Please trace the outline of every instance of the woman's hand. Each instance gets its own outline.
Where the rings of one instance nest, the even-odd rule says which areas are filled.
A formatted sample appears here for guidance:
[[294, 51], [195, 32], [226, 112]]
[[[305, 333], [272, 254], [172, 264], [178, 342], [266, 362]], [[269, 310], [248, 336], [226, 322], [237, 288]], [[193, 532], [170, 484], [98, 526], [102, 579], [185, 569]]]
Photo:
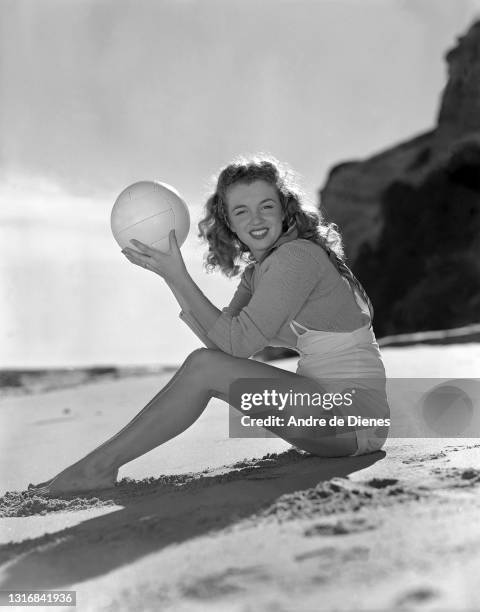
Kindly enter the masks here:
[[153, 248], [137, 240], [130, 241], [135, 248], [129, 247], [124, 248], [122, 252], [132, 263], [155, 273], [162, 277], [169, 283], [174, 283], [187, 274], [187, 270], [179, 247], [178, 246], [174, 229], [169, 232], [169, 251], [166, 253]]

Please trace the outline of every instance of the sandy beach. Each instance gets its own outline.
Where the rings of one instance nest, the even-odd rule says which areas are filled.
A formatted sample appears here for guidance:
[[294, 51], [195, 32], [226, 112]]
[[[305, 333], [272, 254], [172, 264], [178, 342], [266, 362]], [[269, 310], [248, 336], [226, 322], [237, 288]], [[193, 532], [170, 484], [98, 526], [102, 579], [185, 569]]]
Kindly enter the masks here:
[[[83, 455], [126, 423], [169, 379], [151, 375], [81, 385], [73, 388], [3, 398], [0, 403], [2, 463], [0, 487], [1, 589], [75, 589], [78, 610], [228, 610], [237, 611], [362, 610], [480, 610], [480, 594], [475, 582], [479, 571], [480, 438], [390, 438], [383, 451], [365, 456], [326, 460], [299, 452], [280, 439], [228, 439], [228, 406], [213, 399], [200, 419], [184, 434], [122, 468], [116, 488], [102, 494], [60, 500], [40, 498], [24, 491], [29, 482], [39, 482]], [[383, 348], [385, 363], [389, 377], [475, 378], [480, 370], [480, 343]], [[284, 360], [277, 365], [294, 369], [296, 360]]]

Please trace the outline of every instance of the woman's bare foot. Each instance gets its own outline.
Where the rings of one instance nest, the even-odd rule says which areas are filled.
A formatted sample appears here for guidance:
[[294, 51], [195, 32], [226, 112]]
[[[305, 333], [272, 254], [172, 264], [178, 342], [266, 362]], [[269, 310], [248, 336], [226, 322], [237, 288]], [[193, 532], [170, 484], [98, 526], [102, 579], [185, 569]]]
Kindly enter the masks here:
[[28, 490], [31, 490], [40, 488], [44, 487], [50, 483], [53, 479], [50, 479], [38, 484], [29, 483], [28, 488]]
[[118, 468], [114, 467], [107, 468], [101, 467], [86, 459], [83, 459], [62, 471], [54, 478], [35, 485], [30, 484], [27, 489], [43, 494], [69, 493], [112, 488], [115, 484], [118, 473]]

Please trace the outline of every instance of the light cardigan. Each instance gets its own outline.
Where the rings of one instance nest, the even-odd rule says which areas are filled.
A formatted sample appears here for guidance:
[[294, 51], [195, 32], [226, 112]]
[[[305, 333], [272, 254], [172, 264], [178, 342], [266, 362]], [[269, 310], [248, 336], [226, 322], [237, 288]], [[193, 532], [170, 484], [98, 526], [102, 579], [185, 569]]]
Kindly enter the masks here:
[[295, 348], [297, 339], [288, 325], [293, 319], [312, 329], [337, 332], [348, 332], [363, 326], [369, 322], [368, 310], [360, 310], [349, 283], [338, 271], [323, 248], [312, 241], [297, 238], [281, 244], [261, 262], [247, 266], [229, 306], [225, 307], [211, 329], [203, 329], [192, 312], [181, 311], [180, 317], [208, 347], [214, 345], [219, 349], [234, 356], [249, 357], [269, 345]]

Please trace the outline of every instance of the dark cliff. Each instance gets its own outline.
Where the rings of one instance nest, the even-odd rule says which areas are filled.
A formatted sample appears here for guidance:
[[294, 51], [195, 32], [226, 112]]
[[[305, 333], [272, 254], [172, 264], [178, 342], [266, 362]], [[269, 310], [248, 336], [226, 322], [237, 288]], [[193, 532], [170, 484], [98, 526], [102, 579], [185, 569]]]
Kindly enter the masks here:
[[445, 329], [480, 321], [480, 21], [475, 23], [446, 55], [448, 66], [448, 82], [443, 92], [435, 128], [365, 160], [342, 163], [332, 169], [325, 185], [320, 192], [320, 204], [328, 219], [335, 221], [342, 231], [348, 262], [363, 283], [375, 307], [375, 329], [377, 336], [428, 329]]

